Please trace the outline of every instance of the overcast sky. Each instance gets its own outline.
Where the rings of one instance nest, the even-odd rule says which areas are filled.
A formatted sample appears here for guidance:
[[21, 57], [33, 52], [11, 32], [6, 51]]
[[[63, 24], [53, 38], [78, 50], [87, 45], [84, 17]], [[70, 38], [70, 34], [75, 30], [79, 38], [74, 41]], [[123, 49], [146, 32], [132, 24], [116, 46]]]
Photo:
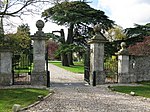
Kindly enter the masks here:
[[[138, 24], [143, 24], [150, 23], [150, 0], [94, 0], [93, 1], [94, 2], [90, 3], [91, 6], [97, 9], [103, 10], [107, 16], [111, 19], [115, 21], [115, 23], [125, 28], [133, 27], [135, 23]], [[30, 24], [29, 25], [31, 30], [31, 34], [35, 33], [37, 30], [35, 24], [38, 19], [41, 19], [41, 17], [36, 15], [37, 16], [28, 16], [24, 17], [24, 21], [22, 23], [20, 19], [14, 18], [11, 20], [17, 24], [26, 23]], [[46, 32], [51, 32], [54, 30], [59, 30], [65, 27], [57, 26], [56, 24], [48, 22], [49, 23], [46, 23], [44, 28], [43, 31]], [[88, 1], [92, 1], [93, 0], [91, 0], [86, 0]]]

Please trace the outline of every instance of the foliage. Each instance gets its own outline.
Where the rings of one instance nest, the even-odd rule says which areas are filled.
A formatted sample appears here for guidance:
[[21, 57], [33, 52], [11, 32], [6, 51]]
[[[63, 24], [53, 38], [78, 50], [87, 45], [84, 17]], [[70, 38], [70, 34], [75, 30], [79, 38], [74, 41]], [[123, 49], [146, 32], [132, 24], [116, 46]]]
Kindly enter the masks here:
[[128, 45], [133, 45], [138, 42], [141, 42], [145, 39], [143, 37], [149, 36], [150, 34], [150, 23], [146, 23], [148, 24], [142, 25], [135, 24], [135, 27], [133, 28], [127, 28], [125, 29], [125, 33], [128, 38], [126, 40], [127, 45], [130, 46]]
[[61, 44], [58, 49], [56, 53], [56, 55], [59, 55], [63, 53], [68, 54], [66, 53], [73, 52], [84, 52], [85, 51], [83, 47], [81, 46], [80, 46], [73, 44]]
[[112, 77], [113, 79], [116, 75], [118, 71], [117, 72], [118, 68], [118, 62], [116, 58], [116, 56], [111, 56], [113, 57], [107, 57], [105, 60], [104, 65], [104, 69], [107, 77]]
[[136, 37], [140, 37], [149, 36], [150, 34], [150, 23], [145, 24], [147, 25], [141, 25], [135, 24], [135, 27], [133, 28], [129, 28], [125, 29], [126, 34], [128, 38]]
[[17, 89], [0, 89], [0, 108], [1, 112], [12, 112], [12, 106], [15, 104], [20, 104], [22, 108], [23, 107], [26, 107], [31, 104], [35, 102], [36, 101], [38, 101], [38, 98], [36, 98], [40, 95], [45, 96], [50, 92], [47, 90], [41, 89], [23, 88], [19, 88]]
[[6, 20], [6, 24], [8, 28], [10, 24], [11, 25], [13, 24], [10, 20], [11, 18], [9, 17], [20, 17], [18, 18], [23, 19], [22, 16], [23, 15], [39, 14], [37, 13], [40, 12], [43, 7], [43, 5], [44, 5], [50, 1], [46, 0], [0, 0], [0, 39], [1, 43], [0, 44], [3, 44], [0, 46], [4, 46], [3, 47], [8, 45], [9, 44], [4, 45], [4, 43], [7, 43], [7, 40], [1, 35], [5, 35], [3, 34], [7, 32], [4, 31], [3, 25], [4, 27], [3, 23], [3, 19]]
[[84, 72], [84, 66], [82, 62], [74, 62], [74, 65], [70, 65], [69, 67], [63, 66], [62, 66], [61, 62], [57, 61], [58, 62], [54, 61], [50, 61], [49, 63], [53, 64], [66, 70], [74, 73], [79, 73], [83, 74]]
[[58, 44], [55, 42], [51, 40], [49, 40], [48, 43], [48, 55], [50, 59], [54, 60], [56, 57], [55, 58], [55, 53], [58, 48]]
[[[99, 10], [97, 10], [91, 7], [84, 1], [73, 1], [69, 2], [65, 1], [54, 5], [54, 6], [50, 8], [45, 10], [42, 14], [46, 21], [52, 21], [59, 25], [64, 25], [68, 26], [68, 35], [66, 40], [64, 41], [66, 42], [61, 42], [62, 44], [59, 52], [63, 52], [68, 55], [69, 62], [73, 63], [71, 59], [72, 51], [71, 47], [73, 43], [76, 43], [76, 45], [81, 46], [81, 45], [85, 47], [87, 44], [87, 39], [92, 37], [91, 34], [92, 30], [91, 25], [94, 24], [100, 23], [103, 31], [107, 30], [112, 27], [112, 26], [114, 23], [112, 20], [108, 19], [108, 18], [103, 11]], [[70, 53], [67, 54], [68, 50]], [[61, 30], [60, 33], [62, 32]], [[63, 51], [62, 49], [63, 47]]]
[[119, 26], [114, 26], [114, 27], [108, 30], [108, 37], [110, 41], [117, 40], [123, 40], [127, 38], [124, 32], [123, 33], [123, 28]]
[[[105, 44], [105, 54], [106, 56], [110, 56], [111, 55], [116, 53], [114, 52], [116, 52], [120, 49], [119, 46], [120, 48], [120, 44], [123, 40], [123, 42], [126, 42], [127, 46], [128, 48], [129, 46], [129, 51], [130, 53], [136, 55], [134, 54], [139, 54], [139, 55], [143, 54], [147, 55], [147, 54], [149, 51], [148, 39], [149, 37], [146, 36], [148, 36], [150, 35], [150, 30], [149, 32], [150, 26], [150, 24], [148, 23], [145, 25], [138, 25], [136, 24], [134, 28], [129, 28], [125, 29], [125, 33], [127, 37], [126, 39], [122, 40], [116, 40], [112, 42], [108, 43]], [[148, 38], [146, 39], [144, 38], [146, 37]]]
[[92, 24], [90, 23], [96, 24], [97, 22], [102, 24], [102, 29], [109, 29], [107, 28], [112, 27], [113, 21], [109, 20], [107, 16], [105, 15], [103, 11], [97, 10], [92, 8], [87, 4], [84, 2], [77, 1], [73, 1], [71, 2], [63, 2], [54, 6], [55, 7], [52, 7], [46, 10], [42, 13], [42, 16], [46, 18], [44, 19], [46, 19], [50, 18], [49, 19], [53, 20], [53, 22], [55, 22], [59, 25], [70, 25], [70, 23], [77, 24], [81, 23]]
[[105, 43], [104, 49], [104, 53], [105, 57], [109, 57], [113, 55], [116, 55], [114, 54], [120, 50], [120, 43], [125, 40], [115, 40], [117, 41], [109, 42]]
[[128, 49], [130, 54], [135, 55], [139, 55], [137, 56], [142, 55], [150, 55], [150, 36], [146, 37], [145, 36], [143, 42], [139, 42], [134, 45], [129, 46], [129, 48]]
[[23, 52], [27, 52], [28, 50], [29, 48], [30, 50], [30, 44], [31, 40], [29, 34], [29, 27], [26, 28], [22, 26], [27, 26], [23, 24], [24, 25], [19, 26], [17, 32], [18, 33], [12, 34], [6, 34], [5, 36], [7, 44], [7, 46], [11, 47], [11, 49], [12, 49], [14, 53], [19, 53], [19, 54]]

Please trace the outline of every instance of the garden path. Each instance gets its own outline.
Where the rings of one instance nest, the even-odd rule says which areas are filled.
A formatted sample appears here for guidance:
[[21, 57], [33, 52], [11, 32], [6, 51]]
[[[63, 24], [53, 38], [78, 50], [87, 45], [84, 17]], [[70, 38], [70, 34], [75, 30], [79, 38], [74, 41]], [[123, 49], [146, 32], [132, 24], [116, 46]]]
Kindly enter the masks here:
[[83, 75], [81, 74], [75, 74], [62, 69], [50, 64], [49, 66], [51, 73], [51, 87], [54, 91], [55, 93], [37, 105], [23, 112], [150, 112], [150, 100], [148, 99], [143, 98], [139, 97], [135, 97], [128, 95], [113, 92], [107, 89], [107, 85], [102, 85], [94, 87], [87, 85], [83, 80]]

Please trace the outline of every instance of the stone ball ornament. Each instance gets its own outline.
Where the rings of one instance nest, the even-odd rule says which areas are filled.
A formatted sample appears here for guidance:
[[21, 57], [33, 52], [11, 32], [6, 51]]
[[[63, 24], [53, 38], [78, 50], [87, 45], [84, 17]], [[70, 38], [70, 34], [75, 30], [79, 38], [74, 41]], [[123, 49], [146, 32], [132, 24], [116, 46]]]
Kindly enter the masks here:
[[126, 43], [125, 42], [121, 42], [120, 46], [122, 47], [120, 48], [124, 48], [122, 49], [126, 48]]
[[96, 24], [93, 29], [95, 33], [100, 33], [101, 29], [101, 25], [100, 24]]
[[36, 23], [36, 28], [37, 26], [38, 30], [42, 30], [45, 24], [44, 23], [42, 20], [38, 20]]

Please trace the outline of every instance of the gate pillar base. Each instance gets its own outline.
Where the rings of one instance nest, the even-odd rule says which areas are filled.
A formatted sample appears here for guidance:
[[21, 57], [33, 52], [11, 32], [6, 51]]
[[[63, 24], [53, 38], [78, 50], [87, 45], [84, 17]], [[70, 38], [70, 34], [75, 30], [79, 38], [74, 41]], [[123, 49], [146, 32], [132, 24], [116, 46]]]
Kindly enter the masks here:
[[130, 75], [127, 73], [119, 73], [118, 76], [118, 83], [123, 83], [121, 84], [125, 83], [126, 83], [126, 84], [131, 82], [130, 79]]
[[96, 85], [105, 84], [106, 75], [104, 71], [97, 71], [96, 76]]
[[1, 73], [0, 76], [0, 85], [3, 86], [8, 86], [12, 85], [12, 74]]
[[46, 86], [47, 84], [47, 77], [46, 72], [33, 72], [31, 75], [31, 85], [36, 86]]
[[[105, 84], [106, 75], [104, 71], [96, 71], [95, 75], [97, 76], [93, 76], [93, 73], [89, 75], [91, 76], [90, 79], [90, 84], [92, 85], [94, 83], [97, 85]], [[97, 79], [94, 79], [95, 78]], [[95, 81], [97, 82], [94, 82]]]

